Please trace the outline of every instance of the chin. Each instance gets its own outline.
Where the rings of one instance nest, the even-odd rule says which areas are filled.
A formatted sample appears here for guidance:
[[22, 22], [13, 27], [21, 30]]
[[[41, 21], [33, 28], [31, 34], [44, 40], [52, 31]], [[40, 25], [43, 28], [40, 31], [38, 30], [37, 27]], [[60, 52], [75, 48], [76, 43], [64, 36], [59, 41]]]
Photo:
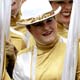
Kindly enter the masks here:
[[66, 17], [68, 18], [63, 18], [63, 22], [68, 23], [70, 22], [70, 17]]
[[46, 40], [42, 43], [48, 44], [51, 44], [55, 39], [56, 38], [47, 38], [49, 39], [44, 39]]

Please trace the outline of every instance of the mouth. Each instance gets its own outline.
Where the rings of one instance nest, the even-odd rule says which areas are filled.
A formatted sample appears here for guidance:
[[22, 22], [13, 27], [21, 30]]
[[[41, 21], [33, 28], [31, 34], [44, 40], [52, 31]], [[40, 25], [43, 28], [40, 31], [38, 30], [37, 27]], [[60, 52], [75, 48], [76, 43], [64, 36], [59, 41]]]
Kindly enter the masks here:
[[46, 36], [47, 36], [51, 35], [53, 31], [48, 31], [46, 32], [45, 32], [41, 35]]
[[62, 12], [62, 15], [66, 17], [70, 16], [71, 14], [71, 12], [69, 11], [66, 11]]

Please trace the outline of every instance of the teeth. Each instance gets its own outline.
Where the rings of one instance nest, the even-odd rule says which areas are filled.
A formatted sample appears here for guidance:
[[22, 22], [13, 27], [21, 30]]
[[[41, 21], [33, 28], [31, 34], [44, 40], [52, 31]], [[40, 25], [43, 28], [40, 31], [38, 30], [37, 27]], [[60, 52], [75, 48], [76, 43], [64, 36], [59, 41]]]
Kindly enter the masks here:
[[65, 16], [69, 16], [70, 15], [69, 11], [68, 13], [61, 13]]
[[49, 35], [51, 32], [47, 32], [43, 34], [45, 36]]

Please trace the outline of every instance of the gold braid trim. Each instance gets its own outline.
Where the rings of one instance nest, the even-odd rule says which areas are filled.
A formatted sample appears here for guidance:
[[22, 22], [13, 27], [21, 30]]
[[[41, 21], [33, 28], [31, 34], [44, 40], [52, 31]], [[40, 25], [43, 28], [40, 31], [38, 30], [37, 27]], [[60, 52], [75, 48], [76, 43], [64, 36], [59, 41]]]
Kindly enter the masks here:
[[34, 17], [27, 19], [23, 19], [19, 21], [19, 23], [22, 22], [20, 23], [27, 24], [25, 23], [29, 24], [32, 23], [36, 21], [36, 22], [46, 18], [54, 14], [54, 13], [53, 9], [52, 11], [45, 13], [44, 14], [34, 18]]

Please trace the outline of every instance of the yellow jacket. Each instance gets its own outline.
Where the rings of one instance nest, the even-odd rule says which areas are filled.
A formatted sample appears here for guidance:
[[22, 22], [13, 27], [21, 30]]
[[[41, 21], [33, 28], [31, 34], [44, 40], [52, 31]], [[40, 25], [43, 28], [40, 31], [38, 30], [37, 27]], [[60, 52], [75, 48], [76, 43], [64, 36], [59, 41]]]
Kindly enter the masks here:
[[[36, 65], [34, 70], [36, 71], [35, 73], [36, 79], [34, 80], [41, 80], [39, 79], [44, 80], [61, 80], [63, 68], [64, 66], [65, 55], [66, 45], [63, 43], [59, 41], [60, 42], [54, 43], [51, 45], [56, 45], [53, 47], [52, 48], [50, 44], [50, 46], [46, 46], [46, 47], [39, 44], [36, 46], [38, 46], [37, 49], [37, 61], [35, 65]], [[14, 69], [13, 76], [15, 77], [13, 78], [17, 80], [20, 79], [30, 79], [31, 77], [31, 70], [32, 72], [31, 68], [32, 70], [31, 66], [32, 67], [31, 65], [34, 60], [32, 60], [33, 55], [31, 54], [34, 54], [34, 48], [28, 48], [30, 49], [26, 49], [22, 51], [19, 53], [21, 55], [18, 55]], [[80, 80], [80, 54], [78, 54], [78, 64], [76, 74], [76, 79], [74, 80]], [[30, 62], [31, 64], [28, 63]], [[26, 71], [28, 72], [25, 72]]]
[[[39, 79], [44, 80], [61, 80], [61, 76], [63, 67], [65, 52], [65, 47], [66, 47], [64, 43], [58, 41], [57, 43], [56, 39], [51, 45], [45, 46], [38, 44], [37, 51], [37, 60], [35, 68], [36, 72], [35, 74], [36, 78], [35, 80], [41, 80]], [[31, 55], [34, 54], [36, 54], [36, 52], [35, 53], [34, 52], [36, 49], [36, 48], [29, 48], [29, 49], [22, 51], [19, 53], [21, 55], [18, 55], [14, 69], [13, 73], [13, 77], [15, 80], [22, 79], [20, 80], [26, 79], [30, 79], [32, 77], [31, 72], [30, 74], [32, 68], [31, 67], [32, 64], [29, 64], [33, 62], [31, 61], [35, 61], [29, 56], [33, 56]], [[17, 74], [18, 73], [20, 74]]]

